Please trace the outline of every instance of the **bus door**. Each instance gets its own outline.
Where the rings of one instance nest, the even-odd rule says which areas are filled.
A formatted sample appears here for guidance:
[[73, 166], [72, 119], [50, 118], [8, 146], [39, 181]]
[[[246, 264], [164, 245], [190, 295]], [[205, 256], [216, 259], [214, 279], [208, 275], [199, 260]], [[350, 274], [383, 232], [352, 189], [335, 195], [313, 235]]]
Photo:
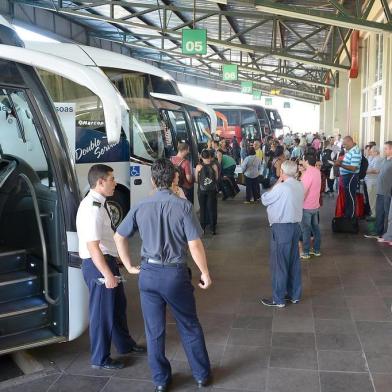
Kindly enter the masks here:
[[[66, 141], [52, 103], [35, 70], [31, 65], [42, 64], [45, 68], [54, 70], [61, 68], [62, 60], [49, 55], [37, 54], [23, 48], [0, 45], [0, 235], [0, 354], [55, 342], [75, 339], [83, 333], [88, 324], [88, 294], [80, 267], [80, 259], [72, 252], [77, 251], [75, 219], [80, 197]], [[84, 78], [106, 103], [110, 102], [115, 105], [116, 95], [108, 95], [102, 77], [86, 71]], [[105, 110], [105, 121], [113, 122], [107, 137], [113, 142], [119, 139], [120, 110]], [[74, 75], [76, 68], [72, 62], [67, 62], [59, 72], [70, 73], [71, 79], [79, 79]]]
[[188, 112], [192, 122], [195, 134], [195, 139], [199, 155], [203, 149], [207, 148], [208, 144], [212, 137], [211, 134], [211, 125], [210, 118], [207, 114], [196, 109], [188, 106]]
[[48, 153], [50, 149], [45, 145], [40, 126], [40, 121], [30, 101], [31, 96], [25, 89], [0, 86], [0, 252], [1, 263], [0, 268], [0, 331], [0, 354], [28, 345], [42, 344], [64, 340], [66, 335], [64, 320], [67, 298], [61, 293], [65, 284], [66, 272], [63, 268], [66, 257], [61, 240], [65, 234], [62, 210], [57, 191], [61, 185], [57, 182], [51, 159]]
[[241, 132], [243, 137], [247, 140], [252, 143], [256, 140], [261, 140], [261, 134], [260, 127], [259, 123], [257, 119], [256, 112], [253, 110], [241, 110]]

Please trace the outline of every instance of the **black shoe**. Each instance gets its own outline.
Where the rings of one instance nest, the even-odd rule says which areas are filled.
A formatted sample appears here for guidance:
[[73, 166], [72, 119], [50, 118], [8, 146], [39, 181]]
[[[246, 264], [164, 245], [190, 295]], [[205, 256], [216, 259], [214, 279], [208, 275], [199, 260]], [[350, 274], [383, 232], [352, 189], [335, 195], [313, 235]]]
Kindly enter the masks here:
[[169, 387], [172, 381], [171, 377], [166, 384], [160, 385], [155, 386], [155, 392], [167, 392], [169, 389]]
[[202, 380], [196, 380], [197, 387], [199, 388], [203, 388], [209, 386], [212, 382], [212, 378], [213, 377], [209, 376], [208, 377]]
[[272, 299], [262, 298], [261, 301], [262, 304], [266, 306], [272, 307], [283, 308], [286, 306], [285, 303], [279, 304], [275, 303]]
[[168, 385], [158, 385], [160, 386], [155, 386], [155, 392], [167, 392], [168, 390]]
[[147, 352], [146, 348], [142, 346], [136, 344], [133, 346], [127, 351], [121, 354], [128, 354], [133, 352], [136, 353], [143, 354]]
[[116, 360], [111, 359], [113, 358], [108, 358], [103, 365], [92, 365], [90, 366], [94, 369], [98, 369], [115, 370], [124, 368], [124, 363], [120, 361]]

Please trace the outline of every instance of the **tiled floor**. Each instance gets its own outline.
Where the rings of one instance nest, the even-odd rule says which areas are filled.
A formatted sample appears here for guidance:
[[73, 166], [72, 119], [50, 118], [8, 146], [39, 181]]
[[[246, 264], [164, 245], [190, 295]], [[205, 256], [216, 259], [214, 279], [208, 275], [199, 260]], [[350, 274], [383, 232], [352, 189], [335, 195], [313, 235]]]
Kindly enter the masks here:
[[[216, 237], [207, 235], [205, 243], [214, 284], [210, 291], [196, 290], [199, 312], [214, 369], [214, 383], [212, 389], [222, 391], [314, 392], [390, 392], [392, 388], [392, 316], [390, 309], [392, 301], [392, 249], [357, 235], [332, 235], [330, 225], [334, 200], [326, 200], [321, 216], [323, 240], [321, 256], [303, 264], [303, 299], [300, 304], [277, 310], [266, 308], [259, 303], [259, 297], [271, 294], [268, 261], [268, 240], [269, 232], [264, 208], [260, 205], [243, 205], [240, 194], [237, 200], [220, 203], [219, 231]], [[132, 392], [153, 390], [146, 358], [142, 356], [126, 357], [128, 367], [119, 371], [97, 371], [89, 368], [88, 338], [86, 334], [76, 341], [33, 350], [33, 354], [47, 366], [47, 372], [17, 380], [18, 385], [3, 384], [7, 391], [41, 392], [45, 391]], [[168, 317], [167, 354], [171, 361], [174, 374], [173, 391], [194, 390], [194, 384], [173, 321]], [[128, 277], [127, 287], [129, 324], [134, 337], [144, 343], [143, 327], [135, 278]]]

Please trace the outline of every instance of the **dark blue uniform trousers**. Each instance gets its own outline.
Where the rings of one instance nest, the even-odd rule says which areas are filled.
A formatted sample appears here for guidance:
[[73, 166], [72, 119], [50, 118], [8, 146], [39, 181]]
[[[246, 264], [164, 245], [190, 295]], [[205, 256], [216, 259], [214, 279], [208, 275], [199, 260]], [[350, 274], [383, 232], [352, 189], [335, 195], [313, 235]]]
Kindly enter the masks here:
[[[90, 323], [89, 325], [91, 352], [91, 365], [103, 365], [110, 356], [110, 350], [112, 340], [119, 353], [127, 353], [136, 344], [130, 335], [128, 329], [126, 315], [126, 299], [122, 282], [115, 289], [107, 289], [104, 284], [101, 285], [97, 284], [97, 279], [103, 277], [91, 259], [84, 259], [82, 266], [83, 275], [90, 293], [89, 310]], [[114, 275], [120, 275], [118, 266], [115, 258], [111, 256], [105, 255], [106, 262]]]
[[301, 280], [301, 266], [298, 245], [301, 233], [301, 231], [299, 223], [280, 223], [278, 224], [273, 224], [271, 228], [270, 259], [270, 264], [272, 279], [272, 293], [273, 301], [278, 304], [284, 304], [286, 294], [295, 301], [301, 298], [302, 285]]
[[139, 281], [141, 304], [145, 325], [147, 344], [148, 360], [155, 385], [164, 385], [168, 383], [171, 377], [171, 366], [165, 355], [166, 306], [168, 305], [174, 317], [188, 361], [194, 377], [198, 380], [203, 380], [210, 375], [210, 363], [201, 326], [197, 317], [195, 299], [193, 294], [194, 288], [191, 283], [187, 267], [183, 264], [172, 267], [142, 263]]

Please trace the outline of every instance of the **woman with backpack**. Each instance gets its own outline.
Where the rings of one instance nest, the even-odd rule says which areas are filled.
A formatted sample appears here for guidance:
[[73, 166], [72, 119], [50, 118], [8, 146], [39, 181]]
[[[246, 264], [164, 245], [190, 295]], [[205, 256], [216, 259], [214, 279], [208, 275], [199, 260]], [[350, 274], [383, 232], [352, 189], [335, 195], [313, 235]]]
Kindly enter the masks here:
[[249, 155], [245, 159], [241, 165], [242, 171], [245, 177], [246, 191], [246, 201], [243, 203], [250, 204], [252, 197], [254, 202], [260, 201], [260, 192], [259, 177], [261, 169], [261, 161], [256, 155], [255, 149], [253, 147], [249, 147]]
[[196, 180], [198, 184], [198, 195], [200, 210], [200, 223], [204, 233], [208, 223], [210, 225], [213, 235], [216, 235], [217, 215], [217, 185], [219, 173], [217, 165], [215, 163], [211, 163], [212, 157], [210, 151], [204, 149], [201, 153], [202, 162], [196, 166], [195, 173]]

